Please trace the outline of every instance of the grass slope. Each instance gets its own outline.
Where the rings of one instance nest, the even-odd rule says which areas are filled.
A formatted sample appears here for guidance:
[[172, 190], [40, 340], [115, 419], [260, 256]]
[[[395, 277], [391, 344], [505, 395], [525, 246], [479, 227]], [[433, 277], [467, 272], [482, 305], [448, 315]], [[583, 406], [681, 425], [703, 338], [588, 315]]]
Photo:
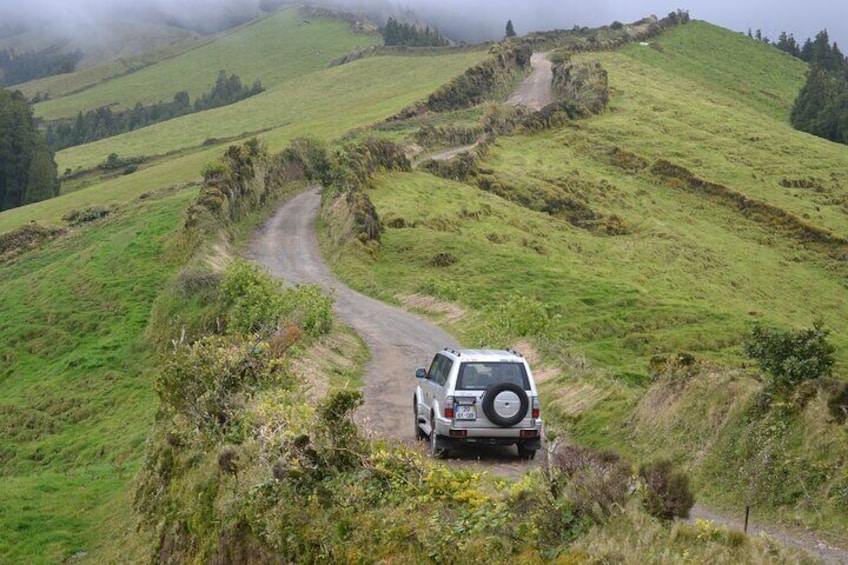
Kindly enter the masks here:
[[258, 137], [266, 138], [271, 149], [281, 149], [289, 139], [307, 134], [333, 138], [354, 127], [362, 126], [386, 117], [398, 108], [413, 103], [481, 58], [480, 51], [432, 57], [373, 57], [335, 68], [315, 71], [270, 88], [265, 92], [236, 104], [172, 120], [115, 137], [62, 151], [57, 158], [60, 170], [79, 167], [88, 169], [103, 161], [111, 151], [122, 155], [141, 155], [160, 154], [203, 145], [206, 140], [240, 136], [248, 132], [265, 132]]
[[[90, 68], [111, 61], [121, 64], [143, 56], [148, 53], [184, 45], [200, 37], [194, 32], [171, 25], [145, 22], [112, 21], [79, 25], [73, 32], [47, 28], [35, 29], [0, 39], [0, 50], [12, 49], [18, 52], [27, 51], [40, 51], [58, 47], [63, 52], [72, 52], [78, 49], [82, 51], [84, 58], [77, 64], [78, 69]], [[66, 92], [55, 87], [64, 81], [57, 75], [19, 86], [25, 93], [33, 95], [37, 92], [50, 92], [53, 96]], [[32, 90], [37, 81], [44, 88]]]
[[[132, 175], [101, 179], [91, 185], [58, 198], [0, 213], [0, 234], [33, 220], [56, 224], [67, 211], [90, 205], [108, 205], [127, 201], [145, 192], [198, 179], [200, 169], [205, 163], [218, 157], [229, 142], [205, 144], [206, 140], [256, 136], [265, 141], [271, 151], [281, 150], [291, 138], [308, 135], [331, 140], [352, 128], [358, 128], [383, 119], [424, 96], [483, 57], [483, 52], [469, 52], [425, 57], [374, 57], [331, 69], [313, 65], [312, 72], [270, 88], [263, 94], [234, 105], [192, 115], [98, 142], [68, 149], [56, 155], [60, 171], [92, 168], [105, 160], [109, 153], [115, 152], [124, 157], [141, 155], [161, 157], [141, 166], [138, 172]], [[298, 51], [282, 52], [278, 55], [283, 58], [298, 58]], [[319, 26], [321, 20], [314, 20], [312, 26]], [[255, 40], [247, 35], [245, 43]]]
[[743, 34], [731, 33], [724, 29], [701, 21], [694, 21], [685, 26], [673, 28], [661, 37], [652, 42], [651, 49], [634, 44], [621, 52], [638, 61], [657, 68], [678, 78], [693, 80], [744, 101], [745, 105], [778, 120], [787, 120], [794, 100], [803, 83], [806, 64], [768, 45], [754, 41]]
[[136, 470], [157, 402], [151, 386], [152, 354], [143, 339], [152, 302], [178, 266], [178, 257], [168, 251], [168, 235], [181, 224], [182, 210], [195, 191], [183, 191], [140, 201], [99, 222], [76, 230], [52, 244], [4, 264], [0, 276], [0, 356], [3, 360], [0, 378], [3, 396], [0, 406], [0, 472], [4, 487], [0, 491], [0, 562], [54, 563], [103, 543], [103, 525], [113, 523], [112, 510], [126, 511], [122, 490]]
[[[650, 172], [650, 165], [663, 158], [753, 199], [763, 201], [837, 234], [848, 235], [848, 149], [795, 131], [784, 122], [764, 115], [755, 98], [740, 96], [731, 77], [743, 75], [750, 59], [744, 46], [762, 58], [761, 46], [745, 38], [732, 49], [739, 54], [737, 65], [726, 62], [727, 53], [717, 50], [697, 68], [725, 67], [723, 74], [713, 71], [701, 80], [677, 76], [678, 59], [689, 52], [709, 53], [708, 45], [737, 42], [737, 34], [696, 22], [659, 39], [660, 50], [651, 50], [652, 64], [640, 62], [645, 47], [581, 57], [600, 60], [609, 73], [613, 94], [610, 112], [542, 135], [499, 138], [484, 166], [515, 195], [531, 200], [566, 195], [576, 196], [597, 215], [621, 218], [629, 233], [611, 237], [509, 204], [498, 227], [469, 215], [492, 197], [424, 175], [390, 177], [372, 197], [381, 215], [420, 224], [414, 230], [389, 230], [380, 261], [361, 270], [353, 282], [363, 288], [378, 289], [384, 297], [413, 290], [422, 268], [431, 277], [455, 279], [470, 306], [485, 306], [514, 293], [538, 297], [559, 317], [559, 330], [600, 364], [615, 372], [647, 374], [647, 361], [653, 354], [688, 349], [725, 359], [737, 357], [739, 339], [755, 321], [785, 326], [810, 324], [815, 316], [822, 316], [843, 348], [848, 342], [844, 327], [846, 278], [839, 261], [805, 248], [766, 219], [751, 217], [706, 195], [676, 188]], [[747, 87], [759, 93], [778, 75], [792, 78], [773, 90], [787, 93], [800, 86], [795, 63], [776, 54], [769, 61], [778, 67], [772, 74], [750, 80]], [[441, 272], [426, 263], [441, 247], [461, 258], [457, 264]], [[612, 159], [616, 151], [638, 156], [644, 162], [638, 171], [620, 168]], [[815, 178], [816, 188], [785, 188], [781, 181]], [[498, 237], [506, 227], [530, 226], [531, 218], [545, 225]], [[685, 45], [684, 55], [676, 53], [676, 45]]]

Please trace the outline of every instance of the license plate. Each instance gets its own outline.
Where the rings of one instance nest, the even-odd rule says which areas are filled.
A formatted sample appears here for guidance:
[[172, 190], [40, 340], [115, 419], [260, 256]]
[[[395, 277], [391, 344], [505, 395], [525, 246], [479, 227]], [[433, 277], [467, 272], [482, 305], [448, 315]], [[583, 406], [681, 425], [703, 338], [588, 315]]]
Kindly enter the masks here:
[[476, 420], [476, 406], [472, 405], [460, 405], [456, 406], [455, 415], [455, 419], [460, 420]]

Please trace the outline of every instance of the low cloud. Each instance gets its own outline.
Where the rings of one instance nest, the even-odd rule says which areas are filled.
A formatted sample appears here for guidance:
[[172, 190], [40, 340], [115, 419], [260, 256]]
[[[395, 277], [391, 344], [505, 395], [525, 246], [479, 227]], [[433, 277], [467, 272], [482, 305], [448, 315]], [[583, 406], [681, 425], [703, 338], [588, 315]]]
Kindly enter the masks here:
[[[313, 0], [312, 3], [332, 4], [367, 13], [381, 23], [390, 15], [407, 15], [436, 26], [446, 35], [456, 40], [473, 41], [502, 38], [507, 20], [512, 20], [519, 35], [536, 30], [605, 25], [615, 21], [630, 22], [651, 14], [661, 16], [680, 8], [689, 10], [693, 18], [700, 19], [738, 31], [762, 29], [765, 35], [775, 39], [781, 30], [793, 33], [800, 42], [827, 27], [831, 38], [843, 45], [848, 44], [848, 21], [844, 17], [842, 4], [828, 0], [810, 0], [802, 5], [778, 3], [768, 0], [689, 0], [684, 4], [676, 0], [607, 0], [566, 3], [556, 0]], [[127, 21], [164, 21], [199, 31], [211, 31], [222, 25], [245, 20], [262, 13], [263, 0], [0, 0], [0, 27], [22, 20], [28, 23], [45, 24], [71, 29], [116, 19]], [[264, 0], [270, 4], [280, 4], [283, 0]]]
[[199, 31], [213, 31], [223, 24], [250, 19], [261, 13], [259, 0], [181, 0], [177, 2], [166, 0], [28, 0], [0, 5], [0, 20], [10, 25], [47, 26], [70, 32], [79, 31], [83, 33], [88, 29], [110, 21], [164, 22]]

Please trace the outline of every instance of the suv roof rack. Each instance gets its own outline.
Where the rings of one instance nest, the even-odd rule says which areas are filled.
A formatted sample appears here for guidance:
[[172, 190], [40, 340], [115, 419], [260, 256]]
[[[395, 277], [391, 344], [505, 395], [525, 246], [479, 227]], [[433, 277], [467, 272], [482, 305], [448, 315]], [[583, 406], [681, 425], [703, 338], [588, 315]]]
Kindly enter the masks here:
[[461, 357], [461, 353], [457, 350], [453, 348], [449, 347], [445, 347], [444, 350], [450, 352], [454, 354], [458, 357]]

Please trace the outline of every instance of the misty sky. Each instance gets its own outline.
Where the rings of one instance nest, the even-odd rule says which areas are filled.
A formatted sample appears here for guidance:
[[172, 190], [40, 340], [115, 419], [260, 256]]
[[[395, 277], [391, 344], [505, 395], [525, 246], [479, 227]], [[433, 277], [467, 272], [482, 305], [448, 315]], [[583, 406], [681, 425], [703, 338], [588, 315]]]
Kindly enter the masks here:
[[[630, 22], [651, 14], [662, 16], [679, 8], [688, 10], [693, 18], [704, 20], [738, 31], [761, 28], [768, 37], [774, 40], [782, 29], [794, 34], [800, 42], [827, 27], [832, 41], [838, 42], [848, 52], [848, 20], [845, 6], [839, 0], [810, 0], [793, 4], [763, 0], [589, 0], [583, 2], [551, 0], [334, 0], [350, 6], [367, 6], [372, 13], [387, 13], [386, 6], [390, 4], [413, 10], [426, 20], [433, 21], [448, 35], [465, 34], [467, 39], [499, 39], [507, 19], [512, 19], [519, 35], [533, 30], [605, 25], [615, 21]], [[68, 27], [109, 13], [138, 14], [150, 9], [182, 21], [198, 17], [213, 20], [227, 13], [258, 13], [259, 0], [0, 0], [0, 24], [16, 17], [41, 19], [48, 18]]]

